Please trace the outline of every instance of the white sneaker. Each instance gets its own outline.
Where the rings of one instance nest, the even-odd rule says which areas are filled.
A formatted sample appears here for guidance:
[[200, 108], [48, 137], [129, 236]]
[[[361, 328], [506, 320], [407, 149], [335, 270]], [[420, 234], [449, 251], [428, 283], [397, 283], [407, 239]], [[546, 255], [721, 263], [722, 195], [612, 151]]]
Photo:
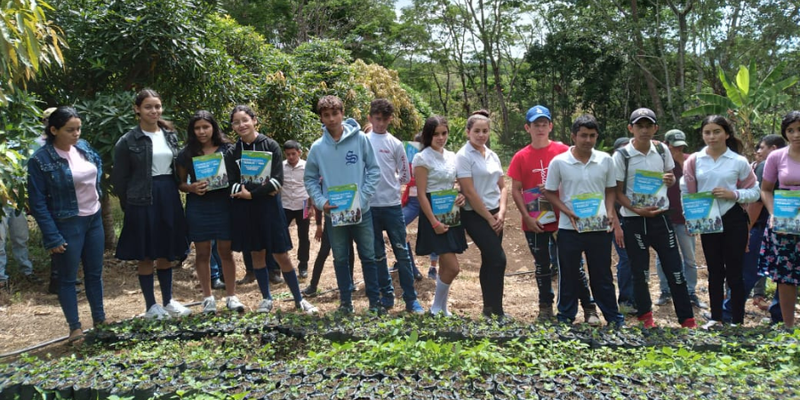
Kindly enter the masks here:
[[171, 317], [160, 304], [155, 304], [149, 308], [144, 315], [144, 319], [155, 319], [159, 320], [164, 319], [168, 319]]
[[306, 300], [302, 299], [297, 305], [297, 309], [302, 311], [307, 314], [313, 315], [318, 313], [318, 309]]
[[232, 311], [241, 312], [239, 313], [244, 312], [245, 308], [243, 304], [241, 303], [237, 297], [238, 296], [229, 296], [226, 301], [226, 306], [228, 310]]
[[709, 330], [716, 327], [717, 326], [721, 326], [722, 324], [721, 322], [713, 320], [709, 320], [708, 322], [701, 327], [701, 329], [708, 330]]
[[175, 300], [173, 298], [163, 309], [172, 317], [178, 317], [187, 316], [191, 314], [191, 310], [187, 308]]
[[202, 303], [202, 313], [205, 314], [212, 314], [216, 313], [216, 302], [214, 296], [208, 296], [210, 297], [205, 298]]
[[273, 303], [272, 299], [262, 299], [257, 309], [256, 308], [256, 312], [261, 313], [268, 313], [271, 311], [273, 307]]

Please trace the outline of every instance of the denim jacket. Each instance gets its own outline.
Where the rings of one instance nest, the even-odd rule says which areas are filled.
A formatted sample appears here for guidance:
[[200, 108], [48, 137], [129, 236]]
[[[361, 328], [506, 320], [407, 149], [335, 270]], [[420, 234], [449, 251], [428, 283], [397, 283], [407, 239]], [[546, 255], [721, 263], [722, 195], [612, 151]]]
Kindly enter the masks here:
[[[120, 205], [124, 209], [127, 204], [146, 206], [152, 204], [152, 159], [153, 147], [151, 139], [138, 126], [122, 136], [115, 145], [114, 154], [114, 162], [111, 173], [111, 182], [113, 186], [113, 190], [119, 199]], [[173, 152], [173, 175], [175, 170], [175, 160], [180, 150], [176, 133], [162, 128], [168, 145]]]
[[[78, 203], [71, 171], [67, 160], [58, 155], [52, 143], [47, 143], [33, 154], [28, 162], [28, 192], [30, 209], [41, 230], [45, 249], [51, 249], [63, 244], [65, 240], [57, 228], [55, 221], [77, 216], [79, 212]], [[84, 140], [80, 139], [75, 146], [78, 151], [98, 169], [96, 186], [98, 194], [102, 198], [100, 183], [102, 175], [102, 162], [100, 157], [90, 145]]]

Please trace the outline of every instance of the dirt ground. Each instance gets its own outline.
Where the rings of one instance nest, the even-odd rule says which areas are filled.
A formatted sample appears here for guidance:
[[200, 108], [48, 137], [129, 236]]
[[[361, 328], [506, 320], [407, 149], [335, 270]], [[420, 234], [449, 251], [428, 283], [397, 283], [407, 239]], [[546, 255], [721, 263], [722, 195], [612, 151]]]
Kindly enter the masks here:
[[[46, 293], [46, 285], [36, 286], [22, 284], [12, 288], [12, 292], [2, 291], [0, 297], [0, 353], [13, 351], [68, 335], [68, 330], [56, 296]], [[145, 312], [144, 303], [136, 274], [135, 263], [122, 262], [113, 258], [113, 252], [107, 252], [104, 275], [104, 303], [108, 322], [130, 318]], [[449, 308], [453, 313], [477, 318], [481, 316], [482, 303], [479, 279], [480, 257], [479, 250], [470, 242], [470, 248], [459, 257], [461, 272], [451, 288]], [[505, 284], [504, 306], [506, 313], [519, 320], [533, 322], [538, 314], [537, 300], [538, 292], [533, 273], [506, 277]], [[533, 260], [522, 231], [519, 213], [509, 196], [504, 245], [508, 261], [507, 274], [533, 272]], [[174, 270], [174, 298], [184, 303], [202, 301], [202, 295], [194, 273], [194, 254]], [[335, 290], [336, 284], [331, 257], [326, 262], [320, 285], [320, 291], [328, 292], [310, 300], [324, 313], [335, 311], [338, 306], [338, 294]], [[415, 284], [420, 302], [427, 310], [432, 302], [436, 282], [427, 278], [428, 257], [418, 257], [416, 261], [425, 278]], [[260, 299], [260, 293], [255, 283], [237, 287], [238, 298], [250, 309], [255, 309]], [[287, 312], [295, 307], [285, 283], [271, 288], [276, 307]], [[704, 301], [708, 301], [705, 261], [698, 238], [697, 248], [698, 280], [698, 294]], [[654, 315], [659, 326], [678, 326], [672, 303], [662, 306], [654, 306]], [[80, 316], [84, 329], [91, 329], [91, 317], [84, 293], [78, 296]], [[767, 315], [755, 307], [748, 301], [745, 325], [757, 325]], [[366, 309], [367, 303], [362, 284], [353, 296], [357, 312]], [[399, 284], [394, 274], [398, 305], [390, 313], [404, 313]], [[654, 301], [658, 295], [658, 278], [653, 274], [649, 290]], [[241, 256], [236, 253], [237, 277], [241, 278], [245, 272]], [[416, 239], [416, 221], [409, 226], [408, 233], [412, 246]], [[316, 256], [319, 246], [312, 238], [310, 265]], [[224, 309], [224, 302], [219, 300], [225, 291], [215, 291], [219, 310]], [[699, 323], [703, 323], [702, 310], [694, 309]], [[356, 280], [361, 281], [360, 266], [356, 262]], [[636, 324], [635, 316], [627, 316], [627, 324]], [[47, 259], [34, 259], [35, 264], [50, 263]], [[616, 266], [616, 253], [612, 251], [612, 266]], [[391, 247], [387, 244], [387, 253], [392, 264]], [[653, 255], [651, 259], [651, 273], [655, 272]], [[291, 234], [296, 239], [296, 228], [291, 226]], [[577, 322], [584, 322], [580, 310]], [[156, 287], [156, 297], [160, 302], [160, 292]], [[301, 281], [301, 288], [305, 287], [307, 281]], [[36, 267], [42, 272], [48, 269]]]

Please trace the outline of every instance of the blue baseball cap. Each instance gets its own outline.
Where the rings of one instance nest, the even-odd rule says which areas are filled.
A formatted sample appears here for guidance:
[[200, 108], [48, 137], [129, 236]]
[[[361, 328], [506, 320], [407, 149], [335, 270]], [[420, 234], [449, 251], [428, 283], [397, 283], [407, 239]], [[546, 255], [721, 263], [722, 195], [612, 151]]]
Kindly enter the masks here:
[[537, 105], [528, 110], [526, 116], [527, 122], [532, 122], [541, 117], [544, 117], [551, 121], [552, 121], [551, 115], [549, 109], [543, 106]]

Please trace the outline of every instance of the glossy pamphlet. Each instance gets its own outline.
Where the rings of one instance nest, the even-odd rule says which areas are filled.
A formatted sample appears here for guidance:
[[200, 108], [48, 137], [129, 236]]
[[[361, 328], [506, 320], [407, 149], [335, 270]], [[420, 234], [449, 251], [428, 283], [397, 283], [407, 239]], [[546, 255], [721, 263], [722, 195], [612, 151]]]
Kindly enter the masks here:
[[609, 222], [606, 210], [603, 193], [584, 193], [586, 194], [575, 195], [571, 197], [572, 209], [578, 218], [577, 223], [577, 231], [580, 233], [600, 231], [607, 232], [609, 229]]
[[241, 183], [256, 183], [262, 185], [269, 181], [271, 173], [272, 153], [270, 152], [244, 150], [242, 153], [240, 161], [241, 177]]
[[201, 156], [193, 157], [192, 160], [195, 176], [197, 182], [208, 182], [207, 190], [210, 191], [225, 188], [229, 186], [228, 176], [222, 153], [215, 153]]
[[686, 222], [687, 231], [691, 234], [697, 234], [718, 233], [723, 231], [722, 222], [718, 203], [711, 192], [698, 192], [700, 193], [682, 194], [681, 198], [683, 207], [683, 211]]
[[431, 205], [435, 218], [442, 223], [449, 226], [456, 226], [460, 225], [460, 209], [456, 204], [456, 198], [459, 192], [453, 188], [448, 190], [444, 190], [431, 192]]
[[338, 186], [328, 187], [328, 194], [329, 204], [337, 207], [330, 211], [331, 222], [334, 227], [358, 224], [362, 220], [360, 201], [360, 197], [357, 184], [339, 185]]

